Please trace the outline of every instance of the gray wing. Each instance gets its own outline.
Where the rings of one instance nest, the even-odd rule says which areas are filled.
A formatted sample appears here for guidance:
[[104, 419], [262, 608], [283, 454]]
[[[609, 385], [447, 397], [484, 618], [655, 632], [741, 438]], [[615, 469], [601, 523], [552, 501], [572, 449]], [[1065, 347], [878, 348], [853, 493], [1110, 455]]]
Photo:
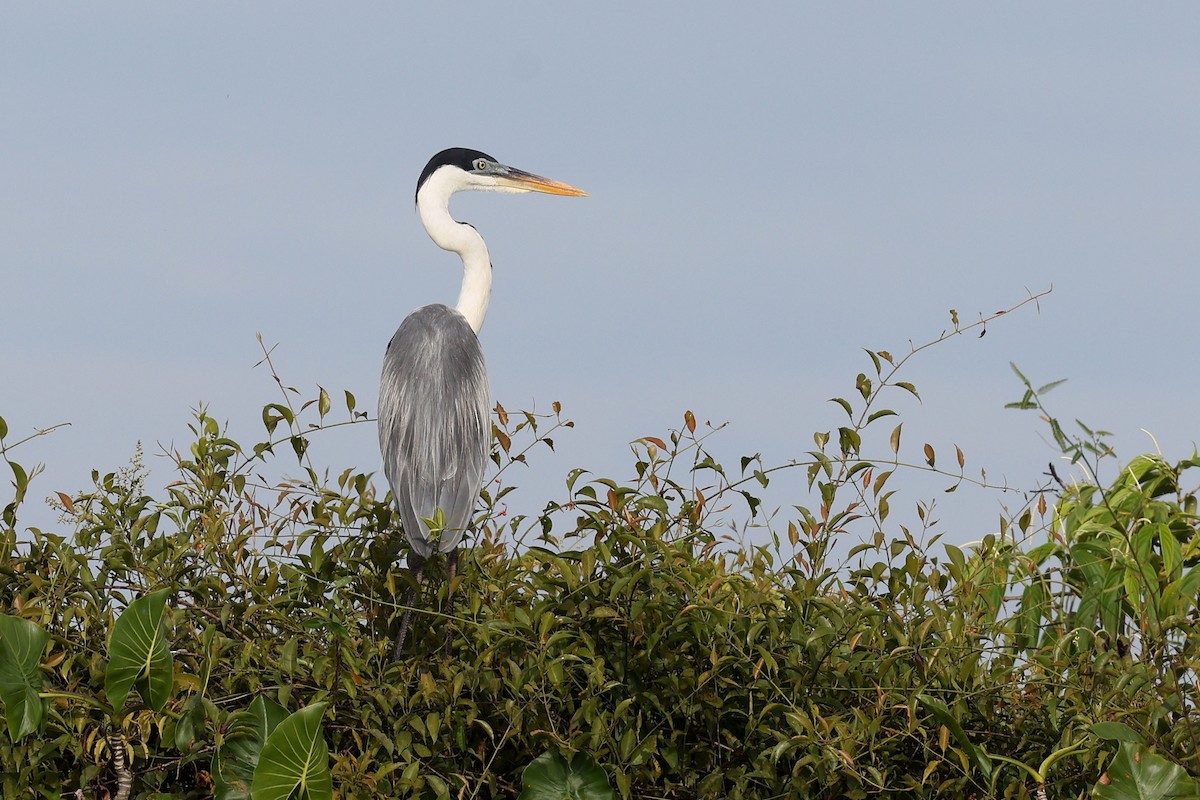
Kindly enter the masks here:
[[[482, 351], [477, 336], [461, 313], [440, 304], [419, 308], [404, 320], [388, 345], [384, 360], [379, 397], [379, 437], [384, 472], [390, 484], [405, 533], [415, 554], [425, 559], [434, 547], [444, 553], [457, 547], [471, 521], [490, 448], [490, 393]], [[423, 519], [431, 518], [440, 507], [447, 523], [437, 543], [431, 543], [430, 531]]]

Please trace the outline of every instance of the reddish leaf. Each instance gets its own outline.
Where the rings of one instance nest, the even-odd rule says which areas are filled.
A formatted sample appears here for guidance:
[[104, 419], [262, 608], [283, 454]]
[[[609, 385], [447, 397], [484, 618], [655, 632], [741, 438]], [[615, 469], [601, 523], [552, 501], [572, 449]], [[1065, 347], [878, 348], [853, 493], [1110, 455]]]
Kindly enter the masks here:
[[60, 491], [57, 495], [64, 507], [69, 513], [73, 514], [77, 513], [71, 497], [65, 493]]

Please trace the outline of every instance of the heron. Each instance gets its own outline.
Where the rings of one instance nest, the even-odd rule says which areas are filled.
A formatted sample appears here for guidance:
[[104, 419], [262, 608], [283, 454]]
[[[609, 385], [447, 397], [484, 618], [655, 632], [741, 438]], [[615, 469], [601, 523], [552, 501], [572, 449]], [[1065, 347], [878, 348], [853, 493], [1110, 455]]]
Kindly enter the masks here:
[[[463, 264], [463, 280], [456, 305], [431, 304], [416, 309], [404, 319], [387, 346], [382, 369], [378, 413], [378, 432], [384, 470], [410, 551], [406, 561], [411, 580], [391, 660], [400, 660], [418, 588], [423, 587], [424, 567], [435, 551], [446, 555], [447, 616], [453, 613], [452, 586], [458, 568], [459, 546], [472, 522], [474, 505], [480, 491], [491, 442], [490, 389], [479, 334], [488, 309], [492, 282], [492, 267], [486, 242], [472, 225], [454, 220], [449, 210], [450, 197], [460, 191], [520, 193], [537, 192], [567, 196], [585, 196], [586, 192], [569, 185], [505, 165], [485, 153], [468, 148], [449, 148], [432, 157], [419, 176], [415, 197], [418, 213], [428, 235], [441, 248], [458, 254]], [[445, 647], [448, 656], [452, 639], [448, 630]]]

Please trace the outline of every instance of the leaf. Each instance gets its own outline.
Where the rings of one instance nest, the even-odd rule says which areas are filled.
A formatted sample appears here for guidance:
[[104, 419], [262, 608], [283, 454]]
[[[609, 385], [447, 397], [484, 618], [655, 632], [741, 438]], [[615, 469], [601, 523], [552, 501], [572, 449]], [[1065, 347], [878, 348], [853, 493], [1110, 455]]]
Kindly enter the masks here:
[[533, 760], [522, 772], [522, 791], [516, 800], [612, 800], [615, 796], [604, 769], [598, 765], [585, 753], [576, 753], [570, 765], [557, 750], [550, 750]]
[[77, 513], [75, 506], [71, 497], [66, 493], [59, 491], [56, 494], [66, 511], [71, 514]]
[[868, 350], [864, 350], [872, 360], [877, 376], [881, 371], [881, 364], [878, 356], [875, 352]]
[[874, 497], [878, 497], [884, 485], [893, 473], [893, 470], [892, 470], [882, 472], [876, 477], [872, 486], [872, 493]]
[[1104, 775], [1093, 788], [1093, 797], [1109, 800], [1159, 800], [1200, 797], [1200, 785], [1181, 768], [1141, 744], [1123, 741]]
[[893, 452], [897, 454], [900, 448], [901, 434], [903, 423], [897, 425], [891, 434], [890, 439], [890, 445]]
[[1144, 743], [1142, 736], [1129, 726], [1119, 722], [1101, 722], [1091, 725], [1091, 732], [1100, 739], [1125, 742]]
[[929, 695], [920, 694], [916, 697], [920, 703], [933, 714], [939, 723], [947, 727], [954, 736], [959, 745], [968, 755], [986, 779], [990, 779], [993, 767], [989, 756], [983, 748], [971, 742], [958, 720], [950, 711], [947, 706]]
[[205, 720], [205, 712], [202, 694], [194, 693], [184, 704], [179, 717], [175, 722], [175, 746], [185, 753], [191, 750], [203, 729]]
[[16, 490], [18, 499], [23, 497], [28, 487], [29, 479], [27, 474], [23, 467], [15, 462], [9, 461], [8, 464], [14, 475], [14, 486]]
[[869, 400], [872, 390], [873, 385], [871, 380], [865, 375], [861, 373], [856, 378], [855, 388], [856, 388], [865, 400]]
[[860, 452], [861, 446], [861, 436], [857, 431], [847, 427], [839, 427], [839, 445], [843, 456], [848, 456], [854, 453]]
[[318, 386], [319, 390], [318, 405], [318, 412], [320, 417], [323, 418], [331, 409], [331, 401], [328, 392], [322, 387]]
[[962, 577], [966, 570], [966, 559], [961, 548], [946, 543], [945, 547], [947, 554], [953, 568], [950, 573], [957, 579], [961, 581]]
[[848, 401], [843, 398], [836, 397], [830, 398], [830, 402], [834, 402], [840, 405], [848, 416], [853, 420], [853, 412], [852, 407]]
[[327, 704], [320, 702], [295, 712], [277, 725], [267, 738], [254, 773], [251, 793], [254, 800], [288, 800], [298, 789], [309, 800], [333, 800], [328, 748], [323, 735], [321, 720]]
[[871, 414], [868, 418], [865, 424], [869, 424], [877, 419], [888, 416], [895, 416], [898, 414], [894, 410], [886, 409], [882, 409]]
[[39, 697], [42, 686], [39, 664], [50, 635], [34, 622], [17, 617], [0, 614], [0, 699], [4, 704], [9, 733], [14, 743], [40, 728], [48, 703]]
[[1162, 559], [1162, 576], [1167, 582], [1177, 579], [1181, 573], [1182, 555], [1182, 549], [1178, 540], [1168, 524], [1163, 523], [1156, 526]]
[[255, 771], [259, 763], [261, 752], [268, 738], [278, 725], [289, 716], [286, 709], [273, 700], [259, 695], [246, 710], [239, 712], [232, 717], [222, 742], [212, 761], [212, 772], [214, 783], [214, 797], [218, 800], [248, 800]]
[[684, 416], [685, 426], [689, 432], [694, 434], [696, 426], [696, 421], [693, 412], [690, 410], [686, 410]]
[[926, 461], [930, 467], [935, 467], [935, 452], [933, 447], [928, 442], [924, 446], [924, 452]]
[[275, 429], [280, 421], [286, 421], [290, 426], [294, 421], [294, 414], [287, 406], [276, 403], [271, 403], [263, 407], [262, 413], [263, 423], [269, 434], [274, 432]]
[[1186, 614], [1197, 601], [1197, 595], [1200, 591], [1200, 564], [1192, 567], [1177, 580], [1173, 581], [1163, 590], [1162, 605], [1166, 613], [1177, 614]]
[[1008, 409], [1025, 410], [1036, 409], [1037, 405], [1033, 400], [1033, 394], [1032, 390], [1026, 390], [1021, 400], [1015, 402], [1005, 403], [1004, 408]]
[[173, 686], [173, 660], [167, 643], [164, 619], [165, 601], [169, 590], [162, 589], [137, 599], [128, 606], [116, 621], [109, 646], [109, 661], [105, 681], [105, 693], [114, 709], [120, 709], [125, 703], [130, 688], [137, 684], [143, 700], [155, 711], [160, 711], [168, 700]]

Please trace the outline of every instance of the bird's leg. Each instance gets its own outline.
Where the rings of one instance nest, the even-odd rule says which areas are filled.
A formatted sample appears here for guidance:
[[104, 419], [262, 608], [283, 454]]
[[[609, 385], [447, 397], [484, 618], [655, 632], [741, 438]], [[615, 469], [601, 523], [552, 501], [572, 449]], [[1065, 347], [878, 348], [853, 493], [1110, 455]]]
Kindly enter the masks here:
[[446, 612], [446, 637], [444, 647], [445, 658], [450, 659], [453, 637], [453, 627], [452, 629], [454, 606], [454, 581], [457, 571], [459, 556], [459, 549], [455, 548], [447, 554], [447, 589]]
[[393, 650], [391, 662], [394, 663], [400, 660], [402, 650], [406, 639], [413, 607], [416, 597], [417, 589], [422, 586], [423, 574], [425, 559], [410, 552], [408, 559], [408, 568], [413, 584], [409, 589], [406, 596], [404, 612]]

